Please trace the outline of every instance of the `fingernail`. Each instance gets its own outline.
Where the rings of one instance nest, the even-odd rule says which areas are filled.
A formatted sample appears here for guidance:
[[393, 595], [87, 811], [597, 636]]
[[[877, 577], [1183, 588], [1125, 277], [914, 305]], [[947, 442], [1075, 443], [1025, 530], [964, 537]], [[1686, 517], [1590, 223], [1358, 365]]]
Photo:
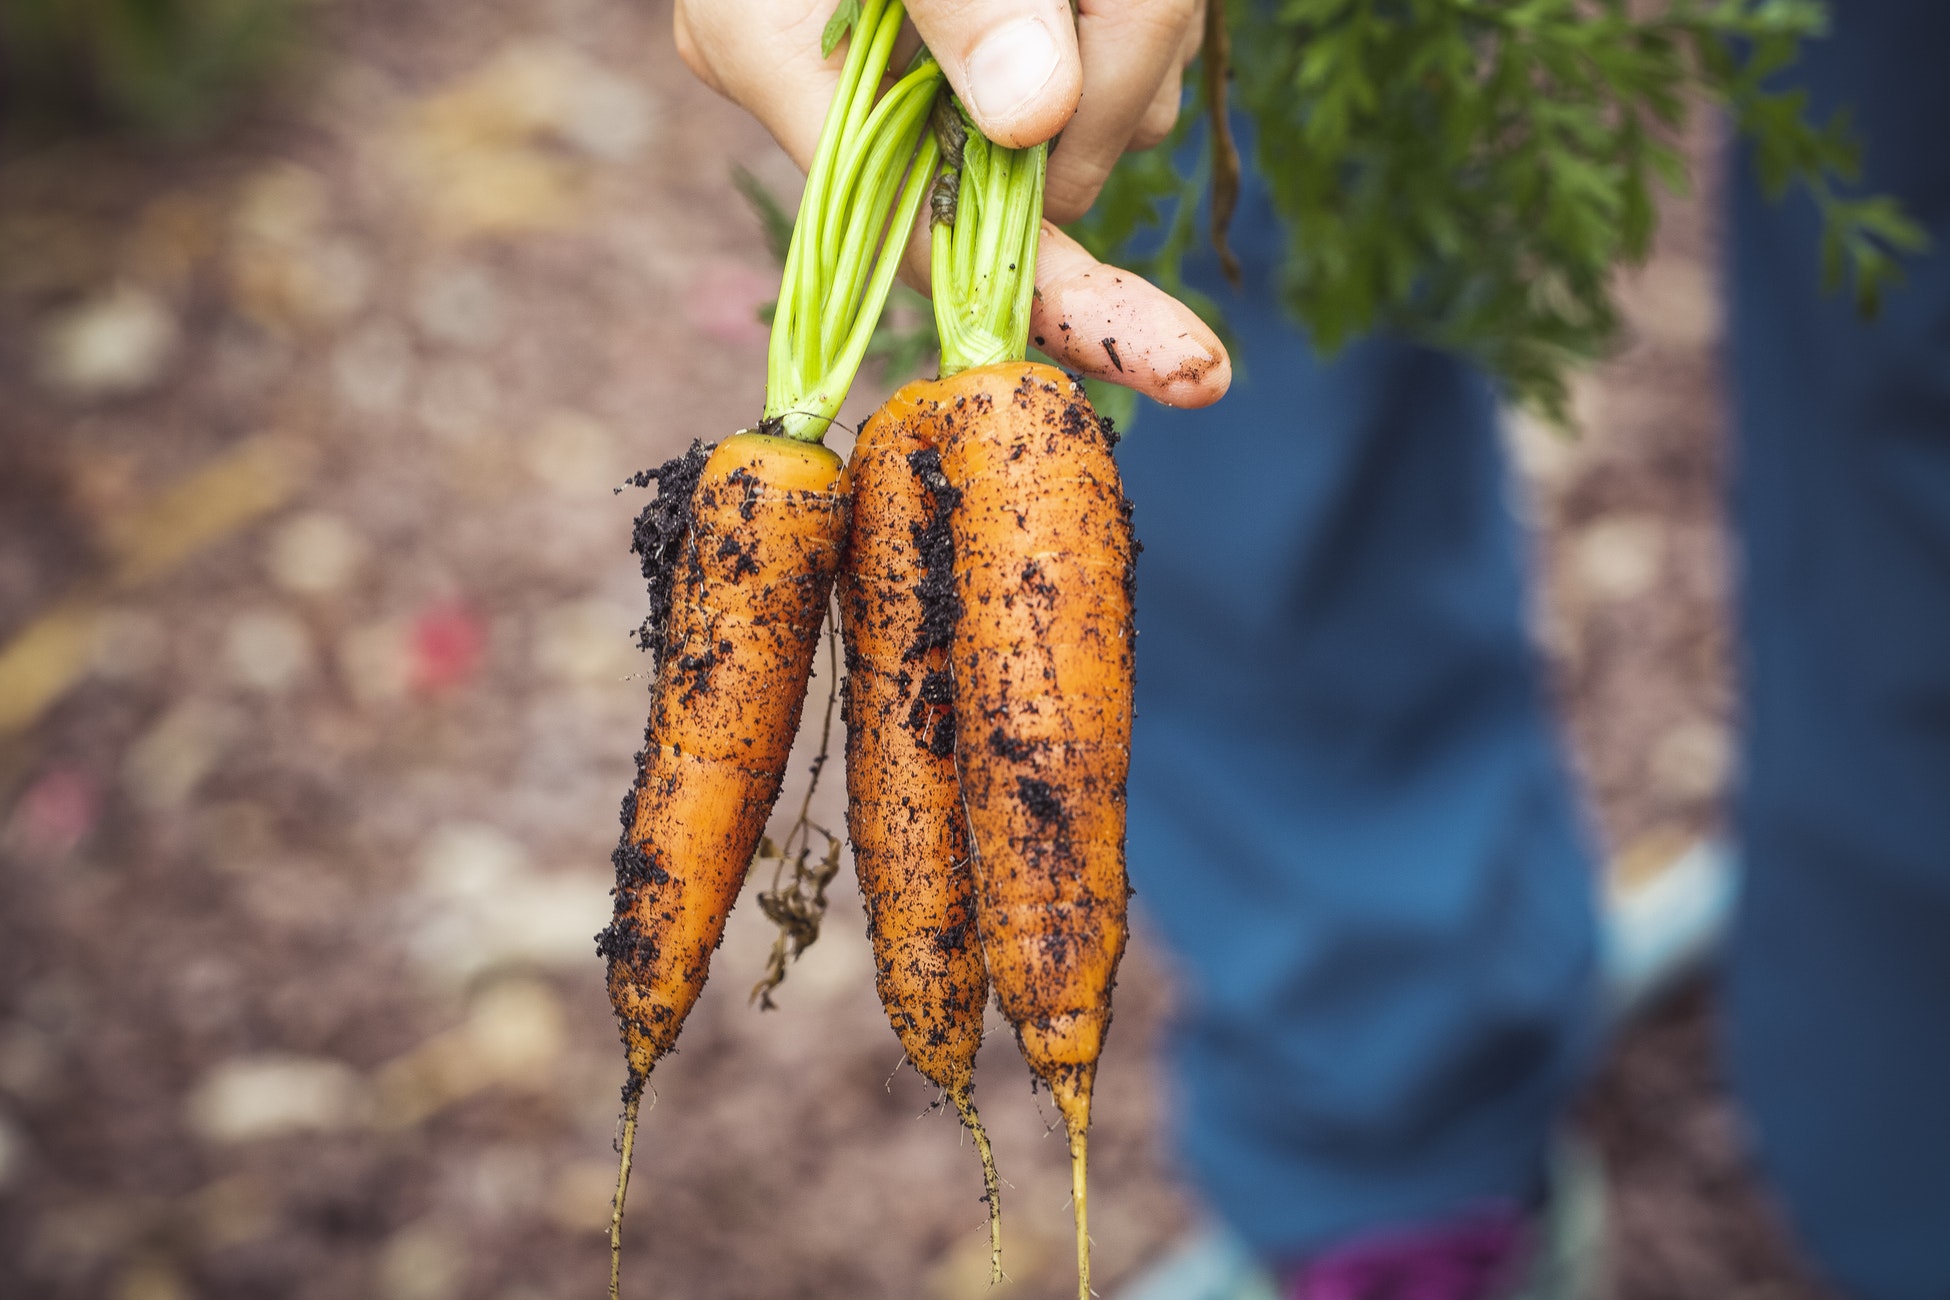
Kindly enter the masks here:
[[968, 88], [976, 115], [991, 126], [1006, 126], [1047, 86], [1057, 69], [1061, 55], [1054, 36], [1043, 22], [1032, 17], [1010, 23], [989, 34], [969, 57], [965, 65]]

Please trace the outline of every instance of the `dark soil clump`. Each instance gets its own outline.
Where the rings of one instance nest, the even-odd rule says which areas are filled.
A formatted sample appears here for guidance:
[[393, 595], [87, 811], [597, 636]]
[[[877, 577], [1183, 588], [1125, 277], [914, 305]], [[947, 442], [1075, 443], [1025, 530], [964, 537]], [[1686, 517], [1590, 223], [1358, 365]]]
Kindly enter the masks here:
[[950, 485], [942, 469], [940, 453], [932, 448], [924, 448], [909, 455], [909, 463], [932, 498], [934, 509], [930, 523], [914, 530], [913, 541], [923, 560], [923, 573], [917, 592], [924, 613], [914, 642], [903, 655], [910, 660], [950, 645], [962, 610], [953, 575], [954, 550], [948, 521], [962, 494]]
[[652, 469], [640, 471], [626, 482], [642, 488], [655, 481], [659, 494], [640, 511], [633, 528], [632, 552], [640, 557], [642, 573], [647, 582], [648, 612], [638, 631], [639, 647], [658, 655], [668, 622], [677, 563], [694, 519], [693, 494], [712, 447], [695, 439], [687, 451]]

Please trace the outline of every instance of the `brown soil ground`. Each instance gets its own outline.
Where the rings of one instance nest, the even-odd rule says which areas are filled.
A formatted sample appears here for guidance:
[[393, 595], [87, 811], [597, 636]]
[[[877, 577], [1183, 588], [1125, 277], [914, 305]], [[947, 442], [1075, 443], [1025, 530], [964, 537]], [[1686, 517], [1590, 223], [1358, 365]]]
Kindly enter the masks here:
[[[672, 52], [667, 5], [583, 0], [344, 0], [314, 9], [319, 48], [278, 96], [212, 142], [160, 151], [97, 143], [42, 149], [0, 163], [0, 1285], [0, 1294], [37, 1297], [537, 1300], [601, 1294], [620, 1055], [589, 938], [607, 917], [607, 859], [642, 722], [641, 585], [625, 546], [641, 493], [611, 494], [626, 473], [751, 421], [760, 407], [770, 262], [726, 175], [734, 159], [790, 194], [793, 171], [756, 127], [693, 82]], [[875, 1001], [858, 897], [839, 886], [826, 938], [794, 969], [773, 1015], [746, 1005], [771, 936], [744, 905], [643, 1128], [629, 1237], [632, 1292], [673, 1297], [983, 1296], [983, 1214], [973, 1153], [900, 1057]], [[1581, 441], [1520, 427], [1515, 437], [1542, 537], [1541, 623], [1599, 823], [1612, 844], [1651, 854], [1719, 821], [1731, 700], [1711, 229], [1693, 205], [1674, 209], [1659, 259], [1625, 286], [1635, 333], [1620, 358], [1580, 388]], [[1714, 1065], [1710, 997], [1697, 994], [1626, 1040], [1583, 1109], [1611, 1164], [1622, 1300], [1772, 1300], [1817, 1295], [1767, 1217]], [[1126, 965], [1092, 1146], [1094, 1236], [1105, 1291], [1163, 1249], [1195, 1214], [1160, 1136], [1164, 1103], [1154, 1057], [1170, 993], [1141, 928]], [[1070, 1273], [1064, 1152], [1002, 1032], [981, 1059], [984, 1106], [1006, 1177], [1012, 1296], [1063, 1296]], [[814, 807], [838, 823], [831, 780]]]

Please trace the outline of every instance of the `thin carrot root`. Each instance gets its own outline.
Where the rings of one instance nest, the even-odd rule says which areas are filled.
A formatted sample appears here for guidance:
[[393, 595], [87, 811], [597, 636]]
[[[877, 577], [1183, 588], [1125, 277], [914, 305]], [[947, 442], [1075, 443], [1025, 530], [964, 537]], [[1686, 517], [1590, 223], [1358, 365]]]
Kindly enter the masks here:
[[1073, 1129], [1069, 1135], [1072, 1166], [1073, 1200], [1076, 1235], [1079, 1295], [1079, 1300], [1090, 1300], [1093, 1294], [1090, 1283], [1090, 1244], [1087, 1221], [1087, 1131]]
[[991, 1256], [990, 1286], [999, 1285], [1003, 1280], [1001, 1257], [1001, 1223], [999, 1197], [999, 1176], [989, 1139], [967, 1091], [962, 1090], [950, 1096], [964, 1124], [972, 1135], [982, 1164], [985, 1190], [984, 1199], [988, 1207]]
[[613, 1200], [610, 1224], [610, 1240], [611, 1260], [609, 1287], [610, 1300], [620, 1300], [621, 1234], [626, 1194], [633, 1161], [633, 1150], [644, 1084], [643, 1080], [633, 1080], [625, 1101], [622, 1136], [619, 1146], [620, 1157], [618, 1178]]

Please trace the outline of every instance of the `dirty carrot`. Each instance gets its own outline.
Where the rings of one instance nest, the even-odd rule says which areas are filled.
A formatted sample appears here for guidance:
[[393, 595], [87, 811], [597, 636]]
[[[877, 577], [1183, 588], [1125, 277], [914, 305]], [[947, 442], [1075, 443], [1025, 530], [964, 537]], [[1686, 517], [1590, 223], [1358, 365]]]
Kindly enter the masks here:
[[658, 481], [659, 494], [639, 522], [637, 543], [650, 584], [651, 614], [641, 638], [657, 655], [658, 673], [637, 778], [623, 805], [624, 832], [616, 853], [615, 919], [597, 938], [628, 1059], [618, 1183], [611, 1214], [611, 1296], [619, 1295], [621, 1225], [641, 1099], [652, 1069], [671, 1048], [701, 988], [781, 783], [845, 537], [839, 458], [820, 444], [857, 372], [935, 168], [937, 147], [926, 127], [941, 75], [932, 59], [922, 58], [881, 97], [879, 90], [904, 12], [899, 0], [864, 0], [793, 232], [774, 322], [763, 420], [707, 452], [701, 447], [637, 479]]
[[957, 614], [950, 649], [958, 768], [978, 889], [978, 922], [989, 975], [1027, 1063], [1056, 1101], [1070, 1145], [1080, 1298], [1088, 1300], [1087, 1137], [1096, 1067], [1111, 1015], [1111, 989], [1126, 940], [1125, 799], [1133, 683], [1133, 538], [1108, 431], [1092, 411], [1080, 384], [1054, 368], [1025, 362], [1047, 150], [994, 147], [964, 118], [940, 114], [936, 125], [957, 178], [937, 185], [932, 240], [935, 312], [943, 350], [942, 379], [915, 389], [914, 400], [932, 404], [942, 470], [957, 496], [949, 517]]
[[990, 1231], [992, 1283], [1001, 1281], [999, 1183], [991, 1149], [972, 1101], [974, 1062], [980, 1046], [988, 983], [975, 924], [975, 893], [954, 758], [955, 725], [947, 658], [952, 627], [952, 573], [947, 570], [945, 515], [951, 497], [930, 438], [932, 406], [908, 400], [913, 384], [886, 402], [863, 427], [842, 483], [851, 506], [848, 552], [838, 582], [847, 669], [845, 705], [849, 833], [874, 952], [878, 995], [910, 1063], [948, 1096], [974, 1139], [983, 1167]]

